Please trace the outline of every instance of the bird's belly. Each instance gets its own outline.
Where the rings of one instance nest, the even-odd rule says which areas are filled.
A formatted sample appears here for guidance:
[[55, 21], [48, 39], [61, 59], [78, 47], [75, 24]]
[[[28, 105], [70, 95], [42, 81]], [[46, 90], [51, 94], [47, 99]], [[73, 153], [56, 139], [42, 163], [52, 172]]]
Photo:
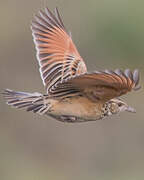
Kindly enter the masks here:
[[59, 117], [64, 116], [77, 117], [79, 119], [91, 120], [95, 120], [100, 119], [101, 115], [101, 109], [102, 105], [98, 103], [92, 102], [88, 99], [83, 97], [74, 97], [65, 100], [56, 102], [52, 108], [51, 115], [53, 115]]

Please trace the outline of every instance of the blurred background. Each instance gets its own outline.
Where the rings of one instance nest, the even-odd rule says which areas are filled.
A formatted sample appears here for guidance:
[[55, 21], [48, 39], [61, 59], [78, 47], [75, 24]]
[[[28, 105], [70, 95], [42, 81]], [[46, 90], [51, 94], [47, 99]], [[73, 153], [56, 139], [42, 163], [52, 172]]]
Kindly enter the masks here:
[[[128, 104], [136, 108], [137, 114], [123, 113], [117, 116], [110, 117], [105, 120], [80, 124], [65, 124], [47, 117], [11, 108], [5, 104], [4, 98], [0, 97], [0, 180], [44, 180], [48, 179], [55, 180], [71, 180], [75, 179], [82, 180], [91, 180], [95, 179], [100, 180], [144, 180], [144, 112], [143, 108], [144, 100], [143, 88], [137, 92], [133, 92], [123, 97]], [[135, 1], [131, 0], [91, 0], [87, 1], [81, 0], [76, 1], [60, 0], [32, 0], [28, 1], [16, 0], [0, 0], [0, 92], [5, 88], [9, 88], [15, 90], [31, 92], [38, 92], [45, 93], [44, 88], [39, 74], [30, 27], [31, 20], [38, 10], [42, 9], [46, 6], [53, 10], [57, 5], [62, 16], [67, 29], [71, 30], [74, 41], [81, 55], [84, 59], [90, 71], [96, 70], [121, 68], [122, 69], [128, 68], [132, 69], [137, 68], [141, 71], [141, 84], [143, 87], [144, 63], [144, 1], [139, 0]]]

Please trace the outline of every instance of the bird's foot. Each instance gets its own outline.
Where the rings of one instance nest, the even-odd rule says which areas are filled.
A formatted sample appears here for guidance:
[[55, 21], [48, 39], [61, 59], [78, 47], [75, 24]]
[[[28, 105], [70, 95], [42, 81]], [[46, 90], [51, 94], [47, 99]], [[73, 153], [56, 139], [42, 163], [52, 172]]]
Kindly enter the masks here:
[[77, 121], [77, 118], [74, 116], [69, 116], [64, 115], [60, 116], [60, 121], [64, 122], [68, 122], [72, 123]]

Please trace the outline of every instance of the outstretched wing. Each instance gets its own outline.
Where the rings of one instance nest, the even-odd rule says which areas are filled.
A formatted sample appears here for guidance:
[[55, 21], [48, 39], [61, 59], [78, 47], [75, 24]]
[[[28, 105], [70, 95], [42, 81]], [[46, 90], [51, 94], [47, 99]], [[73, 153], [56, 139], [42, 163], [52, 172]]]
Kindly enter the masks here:
[[113, 98], [118, 97], [124, 94], [125, 94], [133, 89], [135, 90], [140, 88], [139, 84], [138, 86], [139, 80], [139, 73], [137, 69], [133, 72], [132, 72], [128, 69], [127, 69], [123, 72], [118, 69], [114, 71], [109, 71], [107, 70], [99, 72], [90, 73], [86, 73], [64, 81], [63, 83], [60, 83], [52, 89], [51, 94], [52, 96], [61, 98], [73, 95], [76, 93], [80, 95], [83, 95], [87, 97], [93, 101], [101, 101], [105, 102]]
[[56, 84], [76, 75], [87, 72], [87, 69], [85, 64], [83, 60], [79, 54], [72, 40], [70, 35], [67, 32], [62, 21], [57, 8], [55, 10], [55, 14], [54, 14], [47, 8], [45, 8], [45, 11], [39, 11], [39, 16], [36, 15], [34, 21], [32, 21], [32, 32], [37, 52], [37, 57], [40, 67], [40, 73], [44, 84], [46, 88], [48, 93], [49, 93], [50, 89]]

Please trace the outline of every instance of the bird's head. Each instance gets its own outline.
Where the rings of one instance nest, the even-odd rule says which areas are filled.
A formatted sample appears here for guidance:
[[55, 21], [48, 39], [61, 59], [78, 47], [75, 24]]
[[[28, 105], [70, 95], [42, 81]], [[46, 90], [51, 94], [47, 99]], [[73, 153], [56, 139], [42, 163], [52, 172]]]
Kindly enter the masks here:
[[115, 98], [116, 99], [112, 99], [106, 103], [107, 105], [108, 111], [108, 115], [116, 114], [120, 112], [126, 111], [134, 113], [137, 111], [135, 109], [129, 106], [123, 101], [119, 99]]

